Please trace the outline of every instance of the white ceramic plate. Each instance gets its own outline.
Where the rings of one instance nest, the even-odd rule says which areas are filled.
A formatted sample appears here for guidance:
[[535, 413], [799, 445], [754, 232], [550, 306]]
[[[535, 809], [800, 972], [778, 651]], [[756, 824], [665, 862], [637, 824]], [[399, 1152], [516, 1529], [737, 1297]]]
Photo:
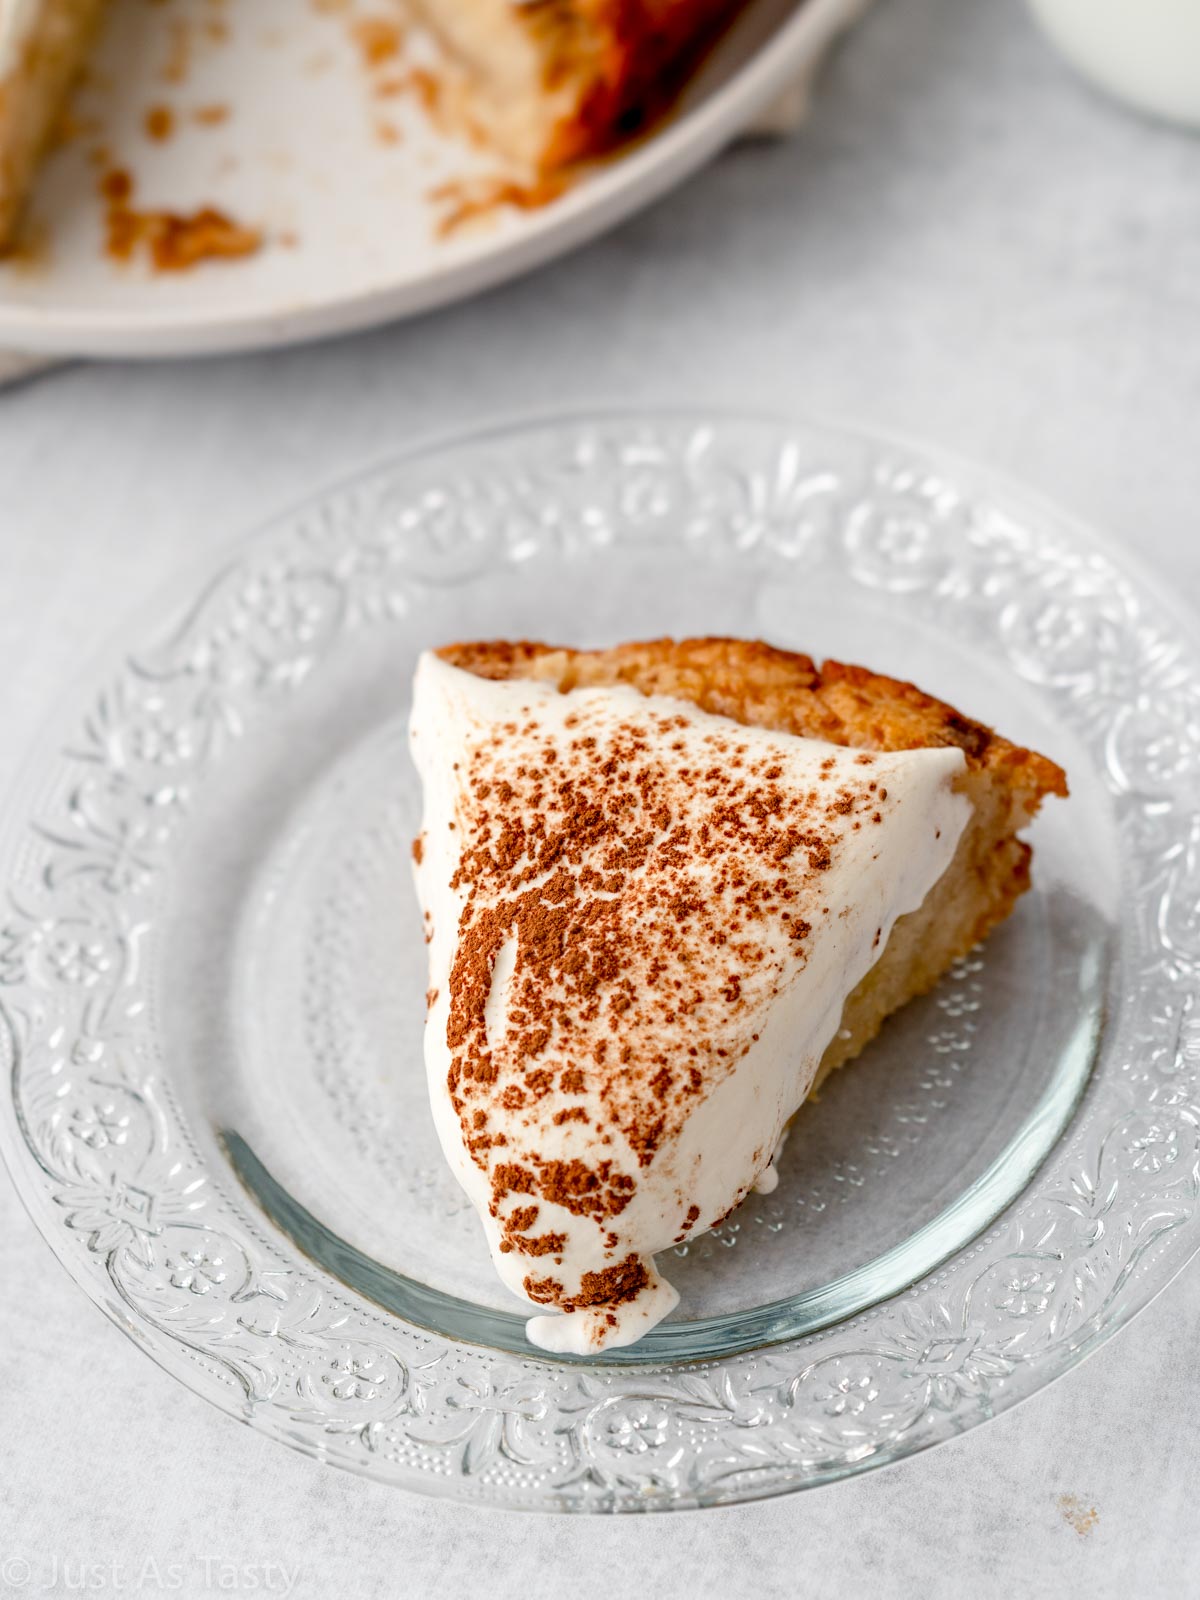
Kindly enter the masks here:
[[[477, 435], [399, 458], [292, 511], [164, 597], [87, 676], [26, 767], [0, 845], [0, 1148], [36, 1224], [78, 1283], [142, 1349], [215, 1405], [290, 1446], [381, 1481], [480, 1503], [561, 1511], [679, 1509], [799, 1490], [909, 1455], [987, 1420], [1068, 1370], [1146, 1304], [1200, 1246], [1200, 675], [1195, 624], [1057, 513], [969, 467], [849, 430], [733, 417], [637, 415], [563, 421]], [[417, 652], [449, 637], [547, 637], [589, 644], [670, 632], [755, 636], [900, 672], [1062, 761], [1072, 788], [1034, 823], [1034, 887], [1005, 926], [904, 1013], [796, 1119], [773, 1195], [751, 1197], [715, 1232], [670, 1252], [663, 1265], [682, 1305], [639, 1344], [596, 1361], [556, 1361], [524, 1340], [525, 1308], [498, 1284], [476, 1221], [436, 1147], [421, 1060], [426, 958], [409, 867], [419, 799], [402, 737]], [[14, 1287], [37, 1318], [36, 1284]]]
[[[452, 301], [530, 269], [593, 237], [681, 181], [744, 129], [780, 90], [817, 61], [830, 39], [862, 6], [857, 0], [754, 0], [703, 68], [675, 112], [649, 137], [598, 166], [559, 199], [535, 210], [497, 209], [483, 221], [443, 237], [438, 228], [447, 207], [432, 198], [439, 185], [485, 177], [496, 165], [461, 141], [439, 135], [414, 93], [381, 94], [408, 70], [402, 59], [368, 68], [353, 30], [366, 12], [275, 0], [215, 9], [210, 0], [177, 0], [169, 7], [117, 0], [74, 112], [79, 131], [51, 158], [34, 196], [28, 257], [0, 267], [0, 340], [20, 349], [104, 356], [172, 355], [284, 344], [383, 322]], [[268, 246], [254, 257], [165, 274], [111, 261], [104, 250], [104, 206], [97, 192], [97, 150], [134, 175], [138, 205], [185, 211], [210, 203], [266, 231]], [[175, 119], [171, 138], [156, 142], [145, 132], [146, 113], [167, 106]], [[218, 125], [196, 119], [213, 105], [229, 112]], [[213, 18], [222, 19], [229, 37], [211, 37]]]

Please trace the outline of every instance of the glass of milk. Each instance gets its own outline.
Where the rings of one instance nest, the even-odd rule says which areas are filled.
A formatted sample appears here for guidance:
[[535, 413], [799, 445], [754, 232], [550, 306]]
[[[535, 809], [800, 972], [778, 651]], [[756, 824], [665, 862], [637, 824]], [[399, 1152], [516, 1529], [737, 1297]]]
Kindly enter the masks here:
[[1079, 70], [1105, 89], [1143, 111], [1200, 128], [1200, 0], [1029, 0], [1030, 7], [1051, 39]]

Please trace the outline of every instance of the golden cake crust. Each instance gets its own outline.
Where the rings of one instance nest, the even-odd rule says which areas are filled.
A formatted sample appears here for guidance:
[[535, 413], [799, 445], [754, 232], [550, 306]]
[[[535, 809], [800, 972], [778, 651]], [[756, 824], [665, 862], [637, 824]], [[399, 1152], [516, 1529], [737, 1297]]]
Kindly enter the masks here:
[[490, 679], [524, 678], [556, 682], [560, 688], [624, 682], [644, 692], [678, 696], [713, 714], [841, 745], [883, 750], [947, 746], [961, 747], [971, 770], [988, 770], [1036, 797], [1068, 795], [1065, 772], [1047, 757], [1015, 744], [912, 684], [831, 659], [819, 665], [808, 655], [779, 649], [762, 641], [714, 636], [676, 640], [665, 638], [588, 651], [524, 641], [490, 641], [448, 644], [437, 652], [448, 663]]

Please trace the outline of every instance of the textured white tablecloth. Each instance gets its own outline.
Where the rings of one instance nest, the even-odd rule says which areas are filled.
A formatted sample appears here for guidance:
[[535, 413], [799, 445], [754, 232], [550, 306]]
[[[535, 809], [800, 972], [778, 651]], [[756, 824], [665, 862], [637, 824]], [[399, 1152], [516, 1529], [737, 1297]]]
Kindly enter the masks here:
[[[658, 209], [582, 254], [464, 308], [323, 348], [205, 365], [64, 370], [0, 396], [0, 778], [7, 784], [46, 710], [94, 648], [186, 558], [423, 431], [592, 400], [692, 400], [838, 413], [921, 435], [1016, 474], [1123, 540], [1195, 601], [1200, 594], [1200, 141], [1122, 115], [1084, 90], [1046, 52], [1015, 0], [886, 0], [851, 40], [822, 87], [809, 131], [794, 143], [739, 149]], [[434, 1504], [318, 1467], [220, 1416], [140, 1356], [70, 1283], [0, 1182], [1, 1595], [7, 1556], [31, 1563], [27, 1593], [63, 1592], [83, 1560], [99, 1570], [95, 1592], [134, 1591], [148, 1557], [166, 1586], [176, 1563], [185, 1593], [218, 1592], [223, 1567], [286, 1565], [297, 1596], [537, 1599], [596, 1589], [608, 1600], [647, 1596], [1189, 1596], [1200, 1589], [1200, 1524], [1193, 1487], [1200, 1454], [1200, 1268], [1193, 1269], [1093, 1361], [1023, 1407], [935, 1452], [855, 1482], [755, 1507], [621, 1522], [528, 1518]], [[1063, 1517], [1063, 1494], [1099, 1514], [1083, 1535]]]

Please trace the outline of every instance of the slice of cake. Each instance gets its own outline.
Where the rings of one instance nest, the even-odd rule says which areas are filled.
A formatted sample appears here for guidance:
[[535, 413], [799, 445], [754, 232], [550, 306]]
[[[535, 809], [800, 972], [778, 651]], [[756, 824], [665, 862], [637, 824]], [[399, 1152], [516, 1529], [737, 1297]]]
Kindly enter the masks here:
[[1066, 794], [1062, 771], [904, 683], [735, 640], [692, 640], [582, 652], [522, 644], [466, 644], [422, 657], [416, 677], [411, 735], [426, 802], [414, 855], [431, 952], [426, 1058], [434, 1117], [447, 1158], [481, 1216], [500, 1277], [544, 1313], [529, 1321], [530, 1339], [548, 1349], [584, 1353], [633, 1342], [669, 1312], [678, 1297], [656, 1272], [653, 1255], [716, 1225], [753, 1189], [774, 1187], [773, 1157], [788, 1121], [824, 1074], [863, 1048], [889, 1012], [928, 986], [1009, 911], [1029, 881], [1029, 847], [1015, 836], [1048, 793]]

